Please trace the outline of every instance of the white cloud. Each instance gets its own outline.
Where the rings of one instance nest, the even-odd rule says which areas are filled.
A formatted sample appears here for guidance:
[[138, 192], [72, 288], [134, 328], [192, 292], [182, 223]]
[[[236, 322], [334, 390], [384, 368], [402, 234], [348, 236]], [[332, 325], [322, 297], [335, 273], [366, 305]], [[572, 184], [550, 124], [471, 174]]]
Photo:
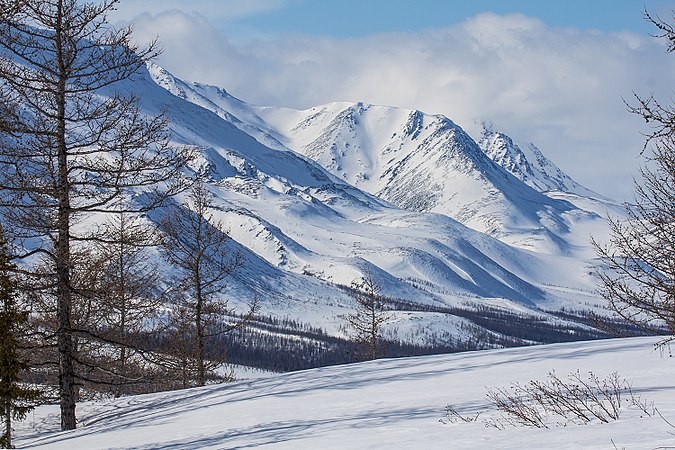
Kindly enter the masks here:
[[[668, 99], [675, 70], [675, 60], [650, 38], [629, 33], [613, 34], [573, 29], [552, 29], [535, 19], [520, 15], [482, 14], [453, 27], [414, 33], [396, 33], [344, 39], [295, 35], [234, 45], [218, 32], [204, 16], [174, 10], [156, 15], [147, 14], [136, 18], [137, 37], [148, 40], [158, 33], [165, 50], [158, 62], [180, 77], [220, 85], [247, 102], [303, 108], [336, 100], [359, 101], [398, 106], [446, 115], [475, 134], [475, 119], [488, 118], [516, 137], [534, 142], [553, 160], [580, 182], [607, 195], [622, 199], [632, 192], [631, 175], [636, 172], [642, 142], [641, 121], [626, 112], [622, 97], [629, 99], [634, 91], [646, 94], [652, 91]], [[276, 2], [261, 2], [268, 6]]]

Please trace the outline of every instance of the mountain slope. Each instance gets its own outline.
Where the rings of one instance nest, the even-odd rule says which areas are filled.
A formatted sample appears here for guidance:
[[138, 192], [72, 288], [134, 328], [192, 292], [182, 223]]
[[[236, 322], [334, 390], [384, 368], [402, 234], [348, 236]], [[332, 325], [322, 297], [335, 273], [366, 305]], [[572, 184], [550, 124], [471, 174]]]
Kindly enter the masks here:
[[575, 248], [568, 240], [576, 232], [570, 228], [581, 221], [593, 223], [601, 219], [593, 212], [585, 211], [569, 201], [541, 194], [554, 188], [577, 195], [599, 197], [571, 180], [534, 148], [528, 150], [528, 157], [515, 145], [504, 146], [511, 139], [502, 134], [485, 136], [482, 149], [461, 128], [441, 115], [432, 116], [416, 111], [362, 104], [334, 103], [302, 111], [273, 107], [253, 107], [231, 96], [221, 89], [196, 83], [185, 83], [174, 79], [166, 72], [156, 77], [167, 89], [228, 119], [235, 117], [233, 124], [274, 148], [294, 150], [317, 162], [334, 175], [354, 186], [407, 210], [438, 212], [451, 217], [476, 230], [487, 233], [513, 245], [532, 250], [552, 254], [567, 254]]
[[[151, 114], [166, 110], [175, 142], [201, 148], [200, 164], [210, 168], [209, 190], [215, 195], [215, 216], [229, 226], [229, 231], [247, 257], [247, 263], [231, 286], [231, 295], [239, 301], [252, 298], [252, 290], [263, 300], [263, 313], [296, 317], [337, 332], [341, 321], [338, 316], [351, 308], [352, 300], [342, 288], [368, 271], [378, 274], [384, 295], [419, 305], [474, 308], [476, 302], [536, 316], [541, 308], [555, 309], [572, 304], [582, 308], [597, 303], [587, 263], [564, 249], [556, 252], [556, 259], [515, 248], [464, 226], [446, 215], [403, 209], [359, 189], [359, 183], [328, 171], [314, 160], [290, 150], [286, 138], [271, 126], [274, 114], [290, 114], [293, 121], [308, 112], [255, 109], [233, 98], [221, 89], [182, 82], [158, 67], [151, 66], [142, 79], [128, 84], [127, 89], [141, 97], [144, 109]], [[512, 217], [528, 217], [531, 223], [541, 221], [540, 208], [584, 215], [565, 200], [551, 199], [523, 184], [491, 162], [470, 138], [447, 119], [414, 113], [423, 123], [411, 123], [405, 141], [427, 139], [429, 152], [446, 159], [443, 166], [464, 164], [472, 170], [456, 172], [474, 183], [471, 187], [482, 199], [482, 184], [489, 180], [505, 194], [493, 202], [506, 214], [505, 199], [519, 207]], [[359, 106], [365, 118], [368, 108], [383, 119], [378, 123], [363, 119], [363, 124], [372, 124], [371, 139], [396, 133], [399, 124], [390, 117], [407, 118], [405, 111], [388, 108]], [[413, 339], [415, 330], [424, 329], [424, 321], [413, 327], [411, 315], [400, 313], [388, 328], [403, 339]], [[435, 327], [456, 332], [463, 319], [451, 315]], [[389, 172], [383, 188], [395, 189], [397, 175]], [[546, 219], [562, 228], [568, 226], [560, 216]], [[334, 110], [353, 111], [354, 106], [334, 105]], [[318, 128], [300, 127], [297, 133], [311, 133]], [[403, 159], [404, 144], [394, 155]], [[431, 321], [434, 314], [419, 312]], [[559, 237], [544, 230], [552, 241]], [[347, 157], [343, 163], [358, 161]], [[384, 127], [385, 118], [392, 128]], [[432, 121], [425, 129], [424, 120]], [[566, 286], [562, 290], [550, 286]]]
[[[287, 146], [315, 160], [335, 175], [364, 190], [408, 210], [437, 212], [451, 217], [476, 230], [487, 233], [513, 245], [550, 254], [564, 254], [571, 250], [566, 237], [573, 233], [565, 216], [573, 213], [577, 217], [585, 212], [569, 202], [549, 197], [527, 185], [489, 158], [463, 130], [446, 117], [387, 107], [359, 104], [334, 103], [299, 112], [280, 108], [259, 108], [255, 110], [259, 117], [263, 117], [277, 138]], [[590, 221], [598, 219], [593, 213], [586, 213], [586, 219]]]
[[[177, 95], [214, 112], [274, 149], [291, 149], [312, 159], [334, 175], [361, 189], [407, 210], [438, 212], [451, 217], [470, 227], [522, 248], [550, 254], [568, 254], [580, 250], [585, 256], [590, 254], [588, 245], [579, 246], [577, 236], [583, 233], [588, 240], [587, 229], [605, 231], [602, 217], [609, 210], [617, 212], [616, 205], [573, 181], [531, 144], [517, 146], [509, 137], [486, 124], [483, 137], [478, 145], [458, 126], [443, 116], [389, 107], [347, 103], [332, 103], [302, 111], [276, 107], [253, 107], [216, 87], [177, 80], [165, 71], [155, 67], [155, 78], [158, 83]], [[598, 214], [575, 205], [576, 195], [605, 203]], [[550, 195], [552, 191], [568, 193], [573, 196]]]

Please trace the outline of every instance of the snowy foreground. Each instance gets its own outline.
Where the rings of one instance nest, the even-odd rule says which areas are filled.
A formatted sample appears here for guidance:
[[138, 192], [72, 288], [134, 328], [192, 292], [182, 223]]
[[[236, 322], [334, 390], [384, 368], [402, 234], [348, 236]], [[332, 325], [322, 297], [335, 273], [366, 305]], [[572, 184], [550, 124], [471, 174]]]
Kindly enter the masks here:
[[654, 338], [633, 338], [390, 360], [323, 368], [279, 375], [244, 382], [78, 405], [79, 429], [73, 432], [53, 432], [58, 420], [55, 407], [42, 407], [17, 428], [17, 447], [60, 449], [214, 449], [218, 448], [367, 449], [375, 448], [398, 449], [460, 448], [645, 449], [675, 445], [675, 430], [660, 416], [647, 417], [634, 407], [624, 405], [620, 420], [607, 424], [571, 425], [542, 429], [508, 427], [503, 430], [486, 427], [481, 418], [498, 416], [496, 412], [484, 413], [477, 422], [441, 423], [445, 408], [450, 402], [461, 413], [470, 413], [488, 405], [485, 395], [486, 387], [507, 387], [511, 382], [545, 378], [552, 369], [561, 377], [579, 369], [583, 373], [591, 371], [603, 377], [614, 370], [632, 384], [634, 393], [655, 405], [666, 420], [675, 423], [675, 359], [653, 349]]

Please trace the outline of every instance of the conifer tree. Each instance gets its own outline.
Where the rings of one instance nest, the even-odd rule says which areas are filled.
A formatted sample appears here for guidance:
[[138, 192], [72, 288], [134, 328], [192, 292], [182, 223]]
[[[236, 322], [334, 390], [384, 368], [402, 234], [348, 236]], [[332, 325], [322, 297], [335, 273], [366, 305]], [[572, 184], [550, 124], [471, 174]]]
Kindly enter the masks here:
[[18, 335], [25, 326], [28, 318], [28, 312], [20, 310], [17, 300], [17, 294], [13, 277], [14, 268], [11, 261], [9, 247], [2, 228], [0, 225], [0, 405], [1, 409], [0, 416], [4, 423], [3, 432], [0, 438], [0, 447], [5, 448], [14, 448], [12, 444], [12, 420], [23, 420], [27, 414], [35, 407], [35, 403], [40, 397], [39, 391], [21, 384], [21, 373], [28, 369], [28, 364], [20, 357]]

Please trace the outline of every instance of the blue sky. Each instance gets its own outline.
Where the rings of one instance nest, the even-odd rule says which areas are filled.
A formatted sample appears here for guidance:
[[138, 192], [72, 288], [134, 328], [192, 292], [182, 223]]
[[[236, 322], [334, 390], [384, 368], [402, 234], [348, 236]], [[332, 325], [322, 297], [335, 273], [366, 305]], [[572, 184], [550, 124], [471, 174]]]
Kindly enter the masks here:
[[638, 118], [627, 113], [624, 99], [630, 100], [635, 92], [668, 100], [674, 95], [675, 55], [665, 53], [663, 44], [649, 35], [657, 31], [641, 17], [644, 6], [665, 19], [672, 19], [673, 0], [500, 0], [190, 0], [122, 0], [114, 20], [134, 22], [136, 38], [145, 43], [158, 36], [165, 50], [156, 62], [181, 78], [218, 85], [248, 103], [302, 109], [334, 101], [361, 102], [415, 109], [451, 118], [474, 137], [480, 137], [480, 120], [488, 120], [519, 141], [534, 143], [568, 174], [589, 188], [619, 200], [632, 198], [632, 177], [638, 173], [645, 124]]
[[666, 15], [672, 5], [672, 1], [660, 0], [549, 0], [349, 0], [332, 1], [322, 0], [297, 0], [270, 5], [270, 10], [229, 22], [255, 30], [264, 30], [269, 33], [302, 33], [340, 37], [356, 37], [385, 32], [409, 32], [452, 25], [483, 12], [493, 12], [499, 14], [520, 13], [538, 18], [548, 25], [556, 27], [572, 27], [605, 31], [622, 31], [627, 30], [643, 33], [652, 32], [651, 27], [640, 17], [645, 4], [652, 11]]

